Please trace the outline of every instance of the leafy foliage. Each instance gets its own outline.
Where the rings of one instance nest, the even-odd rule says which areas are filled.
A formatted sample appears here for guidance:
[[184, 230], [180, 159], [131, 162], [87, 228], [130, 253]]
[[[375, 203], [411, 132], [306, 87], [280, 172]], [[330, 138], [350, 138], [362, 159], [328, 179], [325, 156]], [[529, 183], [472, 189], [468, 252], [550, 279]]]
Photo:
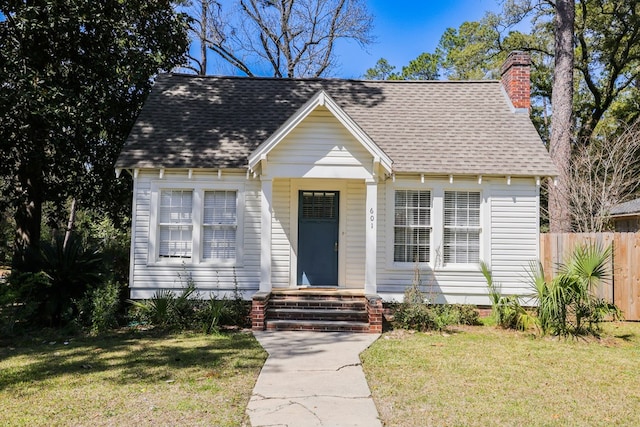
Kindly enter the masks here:
[[22, 273], [15, 270], [9, 278], [9, 284], [14, 289], [15, 304], [25, 304], [32, 307], [25, 319], [36, 324], [43, 324], [53, 326], [61, 326], [73, 320], [79, 313], [78, 302], [88, 290], [102, 282], [103, 278], [101, 254], [93, 247], [84, 245], [82, 241], [72, 236], [65, 246], [63, 237], [58, 237], [51, 243], [44, 243], [40, 251], [30, 257], [37, 263], [34, 269], [35, 273]]
[[15, 216], [18, 244], [15, 249], [20, 256], [14, 258], [15, 266], [27, 271], [33, 266], [24, 256], [35, 251], [40, 242], [42, 207], [47, 200], [55, 203], [54, 213], [63, 211], [68, 198], [76, 198], [81, 206], [89, 206], [121, 219], [130, 199], [130, 179], [115, 180], [113, 168], [125, 138], [151, 86], [151, 77], [160, 70], [166, 70], [182, 63], [187, 46], [186, 17], [175, 12], [169, 1], [121, 0], [96, 1], [88, 0], [41, 0], [32, 2], [0, 1], [0, 143], [0, 176], [3, 188], [0, 208], [11, 207]]
[[25, 273], [14, 269], [7, 281], [7, 285], [0, 288], [0, 304], [3, 314], [5, 328], [11, 332], [17, 325], [21, 329], [44, 325], [51, 326], [65, 326], [71, 322], [91, 328], [95, 332], [100, 332], [119, 324], [124, 312], [123, 302], [129, 289], [124, 285], [128, 280], [129, 234], [116, 229], [112, 221], [104, 215], [88, 214], [81, 211], [78, 215], [77, 227], [65, 246], [63, 232], [45, 226], [42, 233], [47, 239], [38, 251], [31, 254], [33, 272]]
[[122, 306], [122, 301], [121, 294], [124, 286], [117, 282], [111, 280], [86, 292], [85, 296], [78, 304], [80, 311], [79, 316], [79, 320], [89, 326], [92, 333], [96, 334], [105, 332], [119, 326], [120, 314]]
[[479, 323], [479, 316], [475, 307], [467, 305], [431, 304], [425, 294], [421, 292], [419, 287], [415, 282], [405, 290], [404, 301], [393, 309], [393, 325], [398, 328], [422, 331], [435, 330], [440, 331], [452, 325], [475, 325]]
[[128, 300], [131, 305], [130, 316], [134, 321], [149, 324], [163, 328], [185, 330], [202, 330], [206, 333], [217, 333], [221, 325], [247, 326], [248, 312], [247, 304], [243, 301], [241, 294], [236, 290], [233, 299], [219, 298], [212, 294], [208, 300], [203, 299], [201, 294], [197, 290], [197, 285], [191, 276], [179, 276], [184, 284], [182, 291], [178, 294], [171, 290], [164, 289], [156, 291], [151, 299], [138, 301], [134, 300]]
[[492, 307], [492, 316], [498, 326], [508, 329], [512, 329], [525, 330], [537, 324], [536, 319], [530, 315], [528, 311], [521, 305], [520, 298], [516, 295], [503, 296], [500, 291], [500, 285], [494, 282], [492, 273], [488, 266], [485, 262], [481, 262], [481, 271], [486, 280]]
[[597, 334], [599, 330], [599, 324], [608, 316], [615, 318], [621, 318], [622, 314], [616, 306], [597, 296], [596, 291], [598, 286], [604, 281], [610, 279], [609, 263], [611, 255], [611, 246], [604, 249], [595, 244], [577, 246], [566, 263], [559, 265], [558, 274], [550, 281], [546, 281], [542, 267], [539, 263], [531, 265], [531, 280], [538, 303], [537, 314], [542, 332], [563, 336], [574, 336], [586, 334]]

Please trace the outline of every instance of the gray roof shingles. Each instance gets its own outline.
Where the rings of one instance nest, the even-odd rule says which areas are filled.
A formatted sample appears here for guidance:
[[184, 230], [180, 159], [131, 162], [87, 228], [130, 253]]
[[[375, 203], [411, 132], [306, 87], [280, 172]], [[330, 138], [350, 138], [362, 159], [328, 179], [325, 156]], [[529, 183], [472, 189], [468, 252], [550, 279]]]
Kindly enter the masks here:
[[116, 164], [120, 168], [245, 168], [249, 154], [273, 133], [319, 90], [324, 90], [392, 160], [394, 172], [416, 172], [430, 174], [471, 174], [527, 176], [555, 176], [557, 172], [527, 114], [514, 112], [498, 81], [384, 81], [246, 78], [238, 77], [203, 77], [174, 74], [159, 75]]
[[640, 214], [640, 198], [638, 198], [633, 200], [623, 203], [618, 204], [612, 207], [610, 213], [612, 216], [621, 215]]

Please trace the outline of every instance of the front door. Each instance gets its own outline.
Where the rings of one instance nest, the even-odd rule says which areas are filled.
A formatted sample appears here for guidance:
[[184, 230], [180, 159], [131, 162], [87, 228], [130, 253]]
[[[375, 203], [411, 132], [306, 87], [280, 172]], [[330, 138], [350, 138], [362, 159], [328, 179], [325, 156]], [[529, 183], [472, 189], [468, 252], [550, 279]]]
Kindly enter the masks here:
[[298, 237], [298, 251], [297, 282], [298, 286], [338, 286], [338, 237], [339, 233], [338, 220], [339, 191], [309, 191], [301, 190], [299, 194]]

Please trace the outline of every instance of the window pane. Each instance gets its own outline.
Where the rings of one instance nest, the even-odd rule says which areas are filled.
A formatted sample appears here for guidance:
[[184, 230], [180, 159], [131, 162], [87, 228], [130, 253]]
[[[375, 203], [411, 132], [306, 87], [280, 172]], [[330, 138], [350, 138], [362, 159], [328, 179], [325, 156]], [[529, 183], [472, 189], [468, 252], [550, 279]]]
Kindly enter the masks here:
[[203, 239], [203, 258], [206, 259], [232, 260], [236, 258], [236, 229], [234, 226], [216, 227], [208, 226], [204, 228]]
[[161, 190], [160, 201], [159, 218], [160, 224], [190, 224], [192, 220], [192, 190]]
[[166, 226], [160, 225], [159, 257], [176, 258], [191, 258], [192, 250], [192, 231], [190, 226], [174, 226], [172, 225]]
[[395, 224], [398, 225], [406, 225], [407, 223], [407, 212], [405, 208], [396, 208], [395, 211]]
[[204, 215], [203, 222], [208, 225], [219, 224], [236, 224], [236, 191], [206, 191], [204, 194]]
[[205, 191], [204, 196], [203, 239], [202, 257], [206, 260], [216, 259], [221, 260], [232, 260], [236, 258], [237, 201], [237, 191]]
[[321, 191], [315, 192], [302, 192], [302, 207], [301, 205], [302, 218], [309, 219], [334, 219], [337, 213], [337, 192], [325, 192]]
[[444, 263], [479, 263], [480, 233], [479, 229], [480, 223], [480, 192], [445, 192], [444, 209]]
[[431, 195], [430, 191], [413, 190], [398, 190], [395, 192], [394, 245], [394, 262], [428, 262], [430, 257], [431, 209]]
[[192, 190], [163, 190], [160, 192], [159, 221], [159, 233], [158, 256], [164, 258], [191, 258], [192, 254]]

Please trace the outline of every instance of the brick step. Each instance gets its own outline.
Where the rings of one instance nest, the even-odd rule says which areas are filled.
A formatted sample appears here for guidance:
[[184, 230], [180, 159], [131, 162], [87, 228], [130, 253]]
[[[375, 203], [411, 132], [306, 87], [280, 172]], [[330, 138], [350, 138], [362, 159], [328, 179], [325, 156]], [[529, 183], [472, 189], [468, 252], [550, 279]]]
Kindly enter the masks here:
[[267, 310], [267, 319], [296, 320], [322, 320], [345, 321], [357, 321], [368, 322], [368, 314], [365, 308], [358, 310], [347, 309], [313, 308], [275, 308], [269, 307]]
[[335, 295], [303, 293], [304, 294], [272, 294], [269, 301], [296, 301], [300, 300], [305, 301], [364, 301], [365, 297], [362, 295]]
[[336, 309], [359, 310], [366, 310], [366, 301], [362, 298], [359, 300], [329, 300], [307, 299], [270, 299], [268, 305], [269, 307], [282, 308], [302, 308], [325, 309]]
[[369, 322], [345, 321], [310, 320], [299, 321], [289, 320], [273, 320], [269, 319], [265, 321], [267, 330], [294, 331], [306, 331], [329, 332], [369, 332]]

